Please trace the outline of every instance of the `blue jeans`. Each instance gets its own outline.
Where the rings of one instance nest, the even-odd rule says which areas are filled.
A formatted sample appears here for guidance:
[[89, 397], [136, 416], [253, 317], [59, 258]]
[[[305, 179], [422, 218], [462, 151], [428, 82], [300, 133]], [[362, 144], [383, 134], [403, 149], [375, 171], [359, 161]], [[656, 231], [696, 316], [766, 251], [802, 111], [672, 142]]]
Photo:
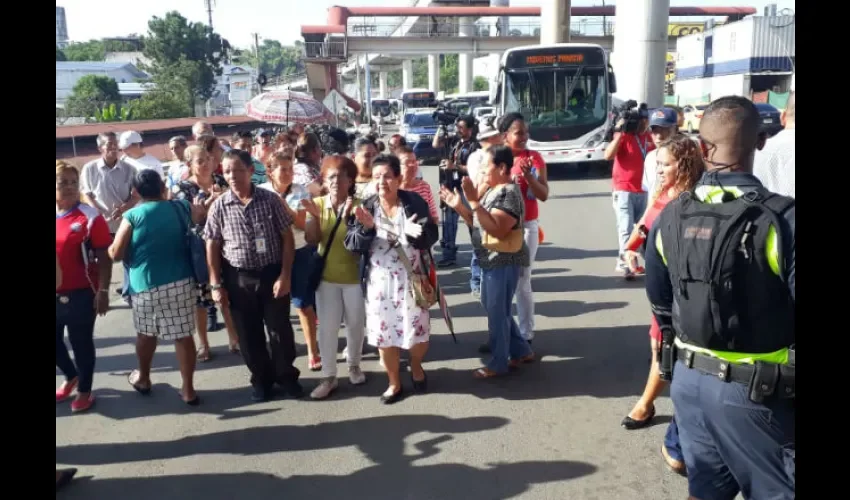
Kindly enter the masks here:
[[512, 315], [512, 302], [518, 284], [521, 266], [513, 265], [489, 269], [482, 269], [481, 301], [487, 313], [490, 345], [492, 358], [487, 365], [488, 369], [500, 374], [508, 372], [510, 359], [517, 359], [533, 353], [528, 343], [521, 335], [517, 324]]
[[[615, 213], [618, 237], [618, 263], [622, 264], [619, 258], [623, 253], [626, 244], [631, 234], [635, 224], [643, 215], [646, 209], [647, 201], [647, 192], [634, 193], [625, 191], [614, 191], [612, 194], [612, 202]], [[628, 269], [628, 266], [618, 265], [622, 269]]]
[[735, 382], [725, 382], [713, 375], [704, 374], [677, 361], [669, 394], [674, 404], [684, 460], [688, 474], [689, 494], [695, 498], [731, 500], [740, 492], [747, 498], [759, 499], [790, 500], [795, 498], [795, 400], [767, 399], [760, 405], [749, 400], [747, 385]]
[[673, 459], [684, 463], [684, 460], [679, 439], [678, 426], [676, 422], [675, 415], [669, 423], [664, 439], [664, 445], [669, 456]]
[[453, 261], [456, 259], [457, 249], [456, 240], [458, 228], [459, 216], [452, 208], [447, 206], [442, 209], [442, 235], [440, 243], [442, 250], [442, 261]]
[[480, 292], [481, 288], [481, 275], [482, 271], [479, 265], [479, 262], [477, 256], [473, 250], [470, 265], [471, 276], [470, 283], [470, 287], [473, 292], [477, 290]]

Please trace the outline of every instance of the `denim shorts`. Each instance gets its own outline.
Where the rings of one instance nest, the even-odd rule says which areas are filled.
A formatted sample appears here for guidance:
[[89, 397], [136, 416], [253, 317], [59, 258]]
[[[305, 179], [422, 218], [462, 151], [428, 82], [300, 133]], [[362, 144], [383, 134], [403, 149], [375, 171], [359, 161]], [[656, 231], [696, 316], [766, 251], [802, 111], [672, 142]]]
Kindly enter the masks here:
[[315, 306], [315, 293], [311, 293], [308, 289], [308, 269], [312, 254], [316, 251], [316, 247], [308, 245], [299, 249], [295, 253], [291, 278], [291, 295], [292, 305], [298, 309], [302, 309]]

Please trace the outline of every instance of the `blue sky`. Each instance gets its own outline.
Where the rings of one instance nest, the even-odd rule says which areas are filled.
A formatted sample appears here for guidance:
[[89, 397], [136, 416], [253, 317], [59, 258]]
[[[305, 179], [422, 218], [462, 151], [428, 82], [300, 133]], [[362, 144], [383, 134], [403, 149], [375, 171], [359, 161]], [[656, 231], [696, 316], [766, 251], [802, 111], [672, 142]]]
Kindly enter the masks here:
[[[213, 24], [216, 30], [237, 47], [246, 47], [252, 43], [252, 33], [256, 32], [263, 38], [277, 39], [285, 44], [300, 38], [300, 25], [305, 24], [325, 24], [327, 8], [334, 5], [357, 6], [410, 6], [410, 0], [214, 0]], [[207, 23], [204, 0], [146, 0], [134, 2], [126, 2], [111, 0], [57, 0], [57, 6], [65, 7], [69, 36], [72, 41], [82, 41], [114, 36], [125, 36], [131, 33], [146, 33], [148, 20], [153, 16], [162, 16], [170, 10], [177, 10], [191, 21]], [[760, 10], [769, 3], [777, 3], [780, 9], [787, 8], [795, 9], [795, 0], [671, 0], [671, 6], [753, 6]], [[511, 6], [539, 6], [542, 0], [511, 0]], [[572, 4], [576, 6], [602, 5], [602, 0], [573, 0]], [[615, 0], [608, 0], [606, 4], [617, 4]]]

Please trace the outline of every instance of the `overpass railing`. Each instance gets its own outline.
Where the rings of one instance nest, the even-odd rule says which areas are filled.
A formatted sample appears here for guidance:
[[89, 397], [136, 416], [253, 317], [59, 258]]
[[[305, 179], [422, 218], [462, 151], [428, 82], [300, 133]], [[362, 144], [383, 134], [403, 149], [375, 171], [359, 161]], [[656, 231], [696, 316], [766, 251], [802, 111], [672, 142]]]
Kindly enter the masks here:
[[[414, 24], [409, 26], [405, 36], [410, 37], [457, 37], [461, 31], [469, 32], [469, 36], [484, 37], [498, 36], [503, 37], [523, 37], [540, 35], [540, 22], [536, 19], [520, 18], [510, 19], [505, 23], [502, 18], [480, 18], [473, 22], [457, 17], [443, 17], [423, 16]], [[353, 17], [348, 20], [347, 35], [354, 37], [392, 37], [404, 23], [388, 22], [379, 18], [357, 18]], [[571, 31], [573, 35], [590, 36], [603, 36], [613, 33], [613, 22], [608, 21], [584, 19], [572, 22]]]
[[303, 57], [307, 60], [318, 62], [335, 62], [342, 63], [346, 62], [348, 58], [347, 49], [347, 39], [334, 37], [324, 41], [316, 42], [307, 41], [303, 43]]

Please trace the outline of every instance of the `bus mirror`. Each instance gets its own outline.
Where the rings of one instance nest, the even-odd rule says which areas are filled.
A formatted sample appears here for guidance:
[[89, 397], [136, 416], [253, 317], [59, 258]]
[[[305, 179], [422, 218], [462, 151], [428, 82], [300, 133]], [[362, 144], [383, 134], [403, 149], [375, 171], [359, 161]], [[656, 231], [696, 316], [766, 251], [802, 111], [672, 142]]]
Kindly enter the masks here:
[[499, 83], [500, 83], [503, 72], [500, 70], [496, 78], [489, 82], [489, 104], [494, 105], [498, 104], [500, 96], [500, 92], [501, 87]]
[[612, 67], [609, 64], [608, 69], [608, 90], [611, 95], [617, 92], [616, 78]]

